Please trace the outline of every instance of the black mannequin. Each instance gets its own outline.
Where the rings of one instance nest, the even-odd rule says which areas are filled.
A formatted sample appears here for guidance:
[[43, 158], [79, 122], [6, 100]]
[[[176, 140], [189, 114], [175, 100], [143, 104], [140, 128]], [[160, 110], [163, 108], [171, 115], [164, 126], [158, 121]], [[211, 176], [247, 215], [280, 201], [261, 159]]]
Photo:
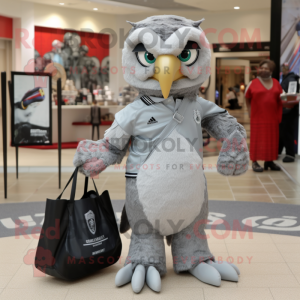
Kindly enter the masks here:
[[92, 133], [92, 139], [93, 141], [94, 133], [94, 129], [96, 126], [97, 130], [97, 140], [99, 140], [99, 126], [101, 123], [101, 110], [99, 106], [97, 106], [97, 104], [96, 100], [93, 100], [93, 104], [91, 108], [91, 115]]

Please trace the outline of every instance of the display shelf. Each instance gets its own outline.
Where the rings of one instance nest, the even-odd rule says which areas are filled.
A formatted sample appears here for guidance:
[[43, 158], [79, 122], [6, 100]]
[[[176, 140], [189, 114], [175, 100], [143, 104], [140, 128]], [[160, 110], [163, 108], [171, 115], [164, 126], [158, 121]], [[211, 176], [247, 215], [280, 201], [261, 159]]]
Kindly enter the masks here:
[[[93, 106], [87, 105], [62, 105], [62, 109], [89, 109]], [[100, 107], [101, 109], [112, 108], [116, 108], [121, 109], [125, 107], [124, 105], [109, 105], [107, 106], [97, 106]], [[57, 109], [57, 106], [52, 106], [52, 109]]]
[[[93, 125], [89, 122], [73, 122], [72, 125], [77, 126], [90, 126]], [[112, 125], [113, 121], [101, 121], [100, 127], [101, 126], [108, 126]]]

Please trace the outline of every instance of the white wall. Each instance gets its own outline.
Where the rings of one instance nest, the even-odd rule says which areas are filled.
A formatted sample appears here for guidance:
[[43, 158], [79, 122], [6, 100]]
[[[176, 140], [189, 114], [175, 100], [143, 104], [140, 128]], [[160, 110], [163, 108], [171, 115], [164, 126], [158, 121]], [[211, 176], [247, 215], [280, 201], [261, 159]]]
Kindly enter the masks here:
[[54, 27], [57, 28], [70, 29], [87, 31], [86, 28], [93, 30], [95, 32], [99, 32], [105, 28], [115, 28], [116, 24], [116, 16], [106, 14], [102, 14], [98, 12], [91, 11], [91, 12], [72, 9], [65, 7], [41, 5], [42, 4], [34, 4], [34, 21], [36, 26]]
[[8, 17], [21, 17], [21, 15], [22, 7], [20, 6], [20, 2], [22, 1], [16, 0], [8, 0], [10, 1], [4, 0], [0, 0], [0, 15]]
[[33, 72], [34, 70], [34, 39], [35, 35], [34, 26], [34, 4], [32, 3], [27, 2], [23, 3], [21, 1], [22, 9], [21, 26], [22, 30], [26, 30], [26, 32], [28, 32], [23, 34], [28, 34], [28, 39], [26, 39], [26, 43], [22, 44], [21, 49], [22, 56], [21, 57], [21, 71], [25, 71]]

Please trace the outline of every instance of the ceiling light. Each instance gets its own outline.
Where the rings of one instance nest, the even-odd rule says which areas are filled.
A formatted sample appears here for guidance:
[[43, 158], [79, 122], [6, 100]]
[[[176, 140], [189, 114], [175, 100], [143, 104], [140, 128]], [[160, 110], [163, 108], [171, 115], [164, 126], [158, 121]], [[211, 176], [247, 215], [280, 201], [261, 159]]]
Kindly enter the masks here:
[[93, 8], [93, 10], [97, 11], [99, 9], [97, 8]]
[[64, 3], [59, 3], [60, 5], [64, 5]]
[[237, 6], [233, 8], [237, 10], [241, 8]]

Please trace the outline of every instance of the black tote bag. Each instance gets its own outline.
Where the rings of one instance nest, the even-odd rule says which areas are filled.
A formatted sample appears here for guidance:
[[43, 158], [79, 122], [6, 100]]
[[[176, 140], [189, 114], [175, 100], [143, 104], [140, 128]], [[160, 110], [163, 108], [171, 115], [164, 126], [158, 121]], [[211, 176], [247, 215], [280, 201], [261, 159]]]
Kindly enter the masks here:
[[[36, 268], [45, 273], [64, 280], [75, 280], [89, 275], [94, 272], [109, 266], [115, 263], [119, 260], [122, 248], [122, 245], [113, 209], [108, 191], [104, 191], [100, 196], [94, 183], [95, 191], [87, 191], [88, 185], [88, 177], [85, 178], [85, 183], [84, 194], [80, 200], [74, 201], [76, 187], [78, 168], [76, 168], [73, 174], [59, 197], [55, 200], [47, 199], [45, 214], [45, 218], [36, 252], [35, 263]], [[61, 200], [62, 194], [73, 178], [70, 200]]]

